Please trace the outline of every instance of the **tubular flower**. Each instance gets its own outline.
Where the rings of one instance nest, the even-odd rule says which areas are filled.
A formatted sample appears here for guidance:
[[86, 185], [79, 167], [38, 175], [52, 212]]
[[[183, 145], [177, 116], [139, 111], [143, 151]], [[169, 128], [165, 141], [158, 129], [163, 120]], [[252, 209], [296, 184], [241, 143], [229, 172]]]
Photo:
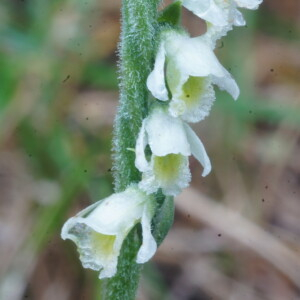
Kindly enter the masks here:
[[[137, 139], [135, 152], [136, 156], [135, 164], [138, 170], [142, 172], [142, 179], [138, 186], [149, 194], [156, 192], [160, 187], [165, 195], [177, 196], [183, 188], [187, 187], [191, 179], [188, 158], [192, 154], [201, 163], [204, 169], [202, 175], [205, 176], [211, 171], [211, 164], [204, 147], [202, 143], [192, 129], [179, 118], [175, 118], [169, 115], [165, 108], [156, 107], [144, 121]], [[148, 162], [148, 160], [145, 154], [145, 149], [148, 144], [152, 154]]]
[[171, 99], [169, 107], [169, 113], [175, 117], [180, 117], [184, 120], [190, 122], [197, 122], [203, 119], [208, 115], [215, 98], [215, 94], [212, 85], [215, 84], [221, 89], [227, 91], [236, 100], [239, 94], [239, 89], [235, 81], [227, 70], [220, 64], [213, 51], [211, 46], [207, 43], [206, 38], [201, 37], [191, 38], [186, 34], [175, 31], [168, 31], [163, 34], [161, 42], [156, 58], [154, 68], [147, 80], [147, 86], [154, 97], [160, 100], [165, 101], [169, 100], [169, 94], [171, 94]]
[[242, 14], [237, 8], [257, 9], [262, 2], [262, 0], [199, 0], [183, 0], [183, 6], [192, 11], [196, 15], [206, 21], [208, 26], [208, 34], [214, 41], [223, 36], [230, 30], [232, 29], [233, 25], [238, 26], [245, 26], [245, 21]]
[[143, 239], [142, 244], [137, 254], [137, 263], [144, 263], [150, 259], [155, 253], [157, 246], [155, 241], [151, 233], [151, 221], [154, 211], [153, 199], [134, 185], [129, 187], [123, 192], [114, 194], [109, 197], [99, 201], [83, 210], [74, 217], [70, 218], [63, 226], [61, 235], [63, 239], [70, 239], [76, 243], [80, 256], [81, 261], [84, 267], [100, 271], [99, 277], [100, 279], [114, 276], [116, 272], [118, 259], [123, 241], [132, 228], [139, 222], [141, 222]]

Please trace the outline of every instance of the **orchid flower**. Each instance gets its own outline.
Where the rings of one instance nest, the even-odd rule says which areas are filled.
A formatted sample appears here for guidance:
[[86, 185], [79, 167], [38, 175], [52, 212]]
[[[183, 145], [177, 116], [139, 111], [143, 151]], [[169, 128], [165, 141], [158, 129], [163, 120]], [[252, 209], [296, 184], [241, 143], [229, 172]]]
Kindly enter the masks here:
[[129, 187], [123, 192], [114, 194], [109, 197], [99, 201], [83, 210], [74, 217], [70, 218], [63, 226], [61, 235], [63, 239], [70, 239], [76, 243], [80, 256], [81, 261], [84, 267], [100, 271], [99, 279], [115, 276], [118, 259], [123, 242], [130, 230], [140, 221], [142, 228], [143, 241], [136, 258], [137, 263], [144, 263], [150, 259], [155, 253], [157, 246], [155, 241], [151, 233], [151, 221], [154, 211], [154, 205], [151, 196], [148, 196], [135, 185]]
[[183, 6], [184, 6], [191, 11], [196, 15], [206, 21], [208, 26], [208, 34], [213, 40], [217, 40], [219, 38], [225, 35], [228, 31], [232, 29], [233, 25], [238, 26], [243, 26], [246, 24], [244, 18], [242, 14], [237, 8], [257, 9], [262, 2], [262, 0], [183, 0]]
[[[138, 170], [142, 172], [142, 179], [138, 186], [149, 194], [156, 192], [160, 187], [165, 195], [177, 196], [184, 187], [187, 187], [191, 179], [188, 157], [192, 155], [200, 162], [204, 169], [202, 175], [205, 176], [211, 171], [211, 164], [204, 147], [202, 143], [193, 130], [179, 118], [175, 118], [169, 115], [165, 108], [161, 107], [155, 107], [147, 118], [144, 120], [136, 142], [136, 157], [135, 164]], [[149, 145], [152, 154], [149, 162], [145, 154], [146, 145]]]
[[197, 122], [203, 119], [208, 115], [215, 98], [215, 94], [212, 85], [215, 84], [221, 89], [227, 91], [236, 100], [239, 94], [239, 89], [235, 81], [230, 74], [219, 62], [212, 49], [203, 37], [190, 38], [187, 34], [180, 32], [169, 30], [163, 34], [159, 49], [156, 58], [154, 68], [147, 80], [147, 87], [155, 98], [163, 101], [167, 101], [171, 98], [169, 109], [169, 113], [175, 117], [180, 117], [184, 120], [190, 122]]

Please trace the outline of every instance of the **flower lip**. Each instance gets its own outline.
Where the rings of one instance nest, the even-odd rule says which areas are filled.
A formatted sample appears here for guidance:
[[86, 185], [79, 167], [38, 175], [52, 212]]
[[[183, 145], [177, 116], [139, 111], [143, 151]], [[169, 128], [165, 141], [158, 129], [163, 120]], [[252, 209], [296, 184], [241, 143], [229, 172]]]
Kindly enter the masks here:
[[189, 167], [188, 157], [177, 154], [170, 154], [162, 157], [156, 156], [152, 156], [149, 170], [143, 173], [143, 180], [139, 183], [139, 187], [149, 194], [154, 193], [160, 188], [165, 195], [175, 196], [179, 194], [183, 188], [187, 187], [191, 179]]

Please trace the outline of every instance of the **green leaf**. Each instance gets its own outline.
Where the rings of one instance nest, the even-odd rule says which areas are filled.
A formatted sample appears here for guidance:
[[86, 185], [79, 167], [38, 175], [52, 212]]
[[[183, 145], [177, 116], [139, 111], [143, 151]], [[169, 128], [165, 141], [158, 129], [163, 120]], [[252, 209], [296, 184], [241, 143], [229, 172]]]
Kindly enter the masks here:
[[162, 23], [166, 23], [170, 25], [175, 26], [179, 25], [181, 20], [181, 7], [182, 5], [181, 1], [175, 1], [175, 2], [166, 7], [165, 9], [161, 11], [159, 16], [158, 18], [158, 22]]

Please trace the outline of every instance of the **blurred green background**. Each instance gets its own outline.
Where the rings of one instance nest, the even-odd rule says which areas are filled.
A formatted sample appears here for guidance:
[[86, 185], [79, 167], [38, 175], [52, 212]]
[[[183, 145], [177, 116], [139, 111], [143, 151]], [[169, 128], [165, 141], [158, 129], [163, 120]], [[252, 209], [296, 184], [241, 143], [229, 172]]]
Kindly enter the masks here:
[[[32, 299], [37, 300], [82, 300], [99, 299], [100, 285], [95, 272], [82, 269], [75, 247], [70, 241], [64, 242], [60, 239], [60, 228], [66, 219], [96, 200], [107, 196], [112, 192], [111, 153], [112, 124], [118, 100], [117, 47], [120, 30], [120, 1], [91, 0], [1, 0], [0, 8], [0, 300]], [[201, 178], [201, 168], [192, 157], [190, 162], [193, 175], [192, 186], [178, 197], [175, 223], [170, 233], [152, 261], [145, 266], [138, 295], [139, 300], [173, 299], [179, 300], [238, 299], [300, 300], [300, 168], [300, 0], [265, 0], [258, 11], [243, 12], [248, 22], [245, 28], [236, 28], [218, 45], [217, 54], [221, 61], [235, 77], [241, 89], [241, 95], [236, 103], [222, 91], [217, 93], [217, 100], [210, 116], [194, 127], [206, 146], [213, 165], [213, 172], [206, 178]], [[183, 11], [184, 26], [194, 35], [204, 32], [203, 23], [187, 11]]]

